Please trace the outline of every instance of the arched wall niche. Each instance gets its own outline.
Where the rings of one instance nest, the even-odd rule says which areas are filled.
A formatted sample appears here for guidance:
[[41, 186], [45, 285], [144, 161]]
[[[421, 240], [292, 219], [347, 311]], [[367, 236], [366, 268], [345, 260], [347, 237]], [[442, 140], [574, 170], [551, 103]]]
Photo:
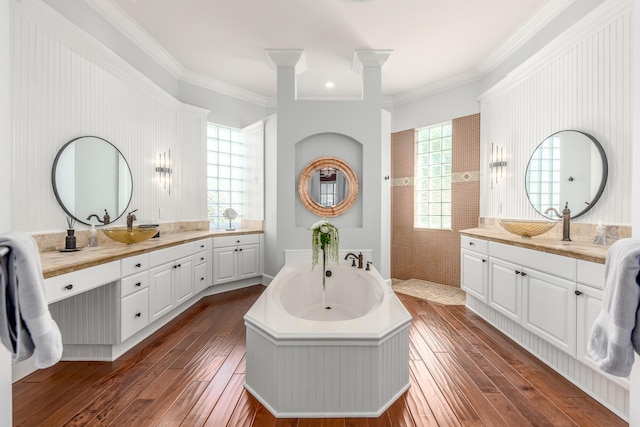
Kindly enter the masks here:
[[363, 224], [362, 194], [366, 183], [362, 183], [363, 157], [363, 144], [348, 135], [329, 132], [323, 132], [306, 137], [295, 144], [295, 180], [291, 184], [292, 191], [295, 191], [296, 197], [295, 210], [297, 227], [309, 227], [320, 218], [310, 212], [304, 205], [298, 196], [298, 178], [308, 164], [319, 158], [328, 156], [337, 158], [347, 163], [355, 173], [358, 179], [360, 193], [356, 201], [349, 210], [339, 216], [328, 219], [339, 227], [361, 228]]

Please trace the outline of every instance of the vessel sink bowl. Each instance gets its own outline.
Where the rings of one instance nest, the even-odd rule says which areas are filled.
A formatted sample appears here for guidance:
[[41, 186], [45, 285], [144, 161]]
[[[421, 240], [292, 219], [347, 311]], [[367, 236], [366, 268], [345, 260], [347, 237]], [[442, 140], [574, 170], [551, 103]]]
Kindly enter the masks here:
[[511, 233], [526, 238], [541, 235], [551, 230], [556, 224], [556, 222], [519, 220], [499, 220], [498, 222], [501, 227]]
[[125, 227], [112, 227], [103, 229], [102, 232], [108, 237], [113, 240], [121, 243], [130, 244], [138, 243], [149, 239], [155, 235], [158, 231], [158, 228], [140, 227], [133, 227], [129, 230]]

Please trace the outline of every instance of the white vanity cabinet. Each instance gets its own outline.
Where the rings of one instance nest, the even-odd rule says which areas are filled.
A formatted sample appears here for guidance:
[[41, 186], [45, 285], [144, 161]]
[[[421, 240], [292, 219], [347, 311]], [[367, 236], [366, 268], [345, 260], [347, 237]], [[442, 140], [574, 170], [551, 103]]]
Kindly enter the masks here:
[[194, 244], [191, 242], [159, 250], [149, 253], [150, 263], [149, 305], [150, 321], [154, 321], [168, 313], [191, 296], [194, 292], [193, 273], [193, 260]]
[[[476, 236], [461, 236], [461, 286], [467, 293], [467, 308], [472, 310], [547, 364], [623, 418], [629, 413], [629, 379], [610, 376], [599, 370], [587, 353], [587, 346], [593, 324], [601, 309], [604, 277], [604, 264], [584, 260], [523, 247], [516, 243], [512, 245], [484, 239]], [[481, 275], [480, 263], [488, 265], [488, 277], [485, 295], [481, 292], [482, 286], [474, 279]], [[484, 256], [477, 248], [483, 246], [478, 240], [487, 245], [486, 263], [481, 263]]]
[[248, 235], [216, 237], [213, 240], [213, 285], [221, 284], [262, 275], [261, 256], [260, 252], [261, 248], [260, 240], [262, 235], [258, 234], [250, 234]]
[[120, 312], [120, 342], [125, 340], [148, 325], [149, 321], [149, 258], [148, 254], [142, 254], [121, 260], [121, 266], [122, 276], [120, 284], [120, 295], [121, 299]]
[[489, 242], [490, 268], [489, 305], [501, 313], [530, 331], [571, 355], [575, 357], [576, 302], [575, 295], [576, 259], [493, 242]]
[[195, 242], [195, 248], [196, 252], [194, 256], [194, 294], [198, 294], [203, 291], [212, 284], [212, 239], [208, 238]]
[[461, 274], [461, 288], [481, 300], [486, 301], [487, 296], [488, 278], [488, 246], [486, 241], [465, 236], [461, 237], [461, 264], [460, 268]]

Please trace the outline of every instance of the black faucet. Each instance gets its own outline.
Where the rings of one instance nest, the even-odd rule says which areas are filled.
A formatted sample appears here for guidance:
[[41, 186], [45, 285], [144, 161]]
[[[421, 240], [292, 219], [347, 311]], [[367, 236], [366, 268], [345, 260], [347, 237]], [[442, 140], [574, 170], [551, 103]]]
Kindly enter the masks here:
[[350, 258], [351, 257], [353, 261], [352, 262], [352, 267], [356, 266], [356, 260], [357, 258], [358, 262], [357, 268], [362, 269], [363, 267], [363, 257], [362, 253], [359, 253], [359, 255], [355, 255], [354, 253], [348, 253], [345, 257], [344, 259], [346, 260]]
[[92, 214], [87, 217], [87, 221], [88, 221], [93, 217], [95, 217], [97, 221], [105, 225], [109, 224], [110, 222], [110, 217], [106, 209], [105, 208], [105, 213], [103, 219], [101, 220], [99, 216], [96, 214]]
[[133, 221], [135, 221], [137, 219], [135, 215], [133, 214], [138, 210], [136, 209], [128, 213], [127, 218], [127, 229], [128, 231], [132, 231], [133, 225]]
[[562, 215], [553, 207], [549, 207], [543, 212], [546, 214], [553, 211], [558, 218], [562, 218], [563, 222], [563, 237], [562, 241], [571, 241], [570, 236], [570, 210], [568, 207], [568, 202], [566, 202], [563, 210], [562, 211]]

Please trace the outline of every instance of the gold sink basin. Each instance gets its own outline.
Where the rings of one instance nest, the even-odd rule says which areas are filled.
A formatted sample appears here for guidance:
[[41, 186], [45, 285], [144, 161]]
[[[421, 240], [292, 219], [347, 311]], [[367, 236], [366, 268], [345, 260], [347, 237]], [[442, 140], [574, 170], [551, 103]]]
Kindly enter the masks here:
[[149, 239], [155, 235], [159, 229], [155, 227], [151, 228], [147, 227], [134, 227], [130, 230], [125, 227], [111, 227], [102, 229], [102, 232], [111, 239], [118, 242], [128, 244], [138, 243]]
[[529, 220], [499, 220], [498, 222], [501, 227], [509, 232], [522, 237], [527, 238], [540, 235], [545, 233], [552, 229], [556, 224], [556, 222], [539, 221]]

